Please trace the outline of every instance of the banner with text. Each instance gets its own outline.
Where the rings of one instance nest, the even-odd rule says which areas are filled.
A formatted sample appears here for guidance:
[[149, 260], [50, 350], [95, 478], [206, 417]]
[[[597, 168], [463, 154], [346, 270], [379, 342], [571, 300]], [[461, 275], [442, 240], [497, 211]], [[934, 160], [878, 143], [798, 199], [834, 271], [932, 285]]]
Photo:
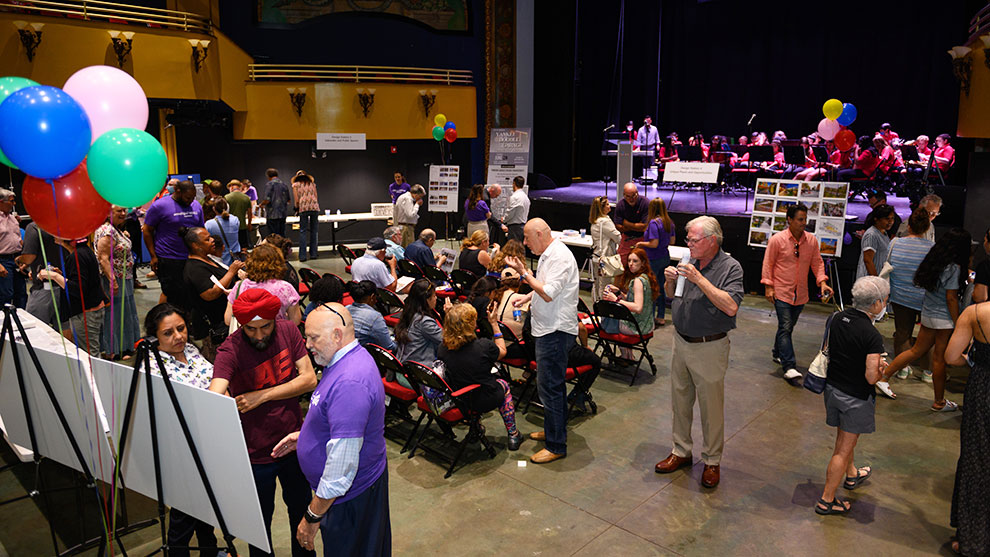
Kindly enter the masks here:
[[517, 176], [522, 176], [525, 180], [528, 175], [531, 133], [530, 128], [496, 128], [491, 130], [489, 156], [489, 161], [486, 184], [491, 185], [498, 185], [502, 187], [505, 194], [491, 200], [490, 207], [494, 217], [499, 221], [503, 218], [507, 205], [513, 179]]
[[720, 164], [716, 163], [690, 162], [667, 162], [664, 168], [663, 182], [702, 183], [717, 183]]
[[451, 166], [431, 165], [430, 169], [428, 193], [428, 211], [443, 212], [458, 212], [459, 166]]
[[366, 150], [366, 134], [362, 133], [317, 133], [317, 150]]

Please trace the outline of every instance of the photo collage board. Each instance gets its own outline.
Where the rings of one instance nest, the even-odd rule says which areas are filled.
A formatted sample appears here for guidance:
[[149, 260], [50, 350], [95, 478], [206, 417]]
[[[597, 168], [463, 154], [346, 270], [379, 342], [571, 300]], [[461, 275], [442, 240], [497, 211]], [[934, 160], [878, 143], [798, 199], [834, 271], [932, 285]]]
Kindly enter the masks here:
[[787, 229], [786, 213], [789, 206], [804, 204], [808, 209], [808, 218], [806, 231], [813, 233], [819, 239], [821, 256], [841, 258], [849, 185], [845, 182], [808, 182], [792, 180], [758, 179], [756, 183], [756, 191], [753, 201], [748, 243], [750, 246], [766, 247], [772, 234]]
[[428, 210], [432, 212], [458, 212], [459, 175], [459, 166], [449, 166], [431, 165], [429, 173], [428, 196]]

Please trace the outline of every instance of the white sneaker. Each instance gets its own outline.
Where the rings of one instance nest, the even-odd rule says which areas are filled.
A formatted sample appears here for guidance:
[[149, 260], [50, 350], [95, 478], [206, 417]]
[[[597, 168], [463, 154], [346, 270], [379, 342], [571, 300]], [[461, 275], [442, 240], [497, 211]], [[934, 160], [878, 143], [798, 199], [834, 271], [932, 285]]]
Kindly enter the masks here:
[[922, 374], [921, 378], [923, 382], [931, 384], [933, 381], [932, 371], [928, 370], [923, 370], [923, 374]]
[[906, 379], [912, 375], [913, 371], [910, 366], [906, 366], [895, 374], [898, 379]]
[[892, 399], [896, 399], [896, 395], [891, 390], [888, 382], [881, 382], [876, 382], [876, 387], [886, 396]]
[[791, 369], [786, 370], [783, 377], [787, 380], [792, 380], [797, 379], [802, 377], [802, 374], [797, 370], [793, 368], [789, 368]]

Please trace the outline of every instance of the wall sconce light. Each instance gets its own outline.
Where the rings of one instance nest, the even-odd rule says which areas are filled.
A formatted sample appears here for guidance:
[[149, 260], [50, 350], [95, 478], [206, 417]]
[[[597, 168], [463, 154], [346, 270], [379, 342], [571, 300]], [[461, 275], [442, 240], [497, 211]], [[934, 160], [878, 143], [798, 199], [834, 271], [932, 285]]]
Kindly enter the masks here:
[[988, 69], [990, 69], [990, 34], [986, 34], [979, 37], [983, 44], [983, 50], [985, 58], [984, 62]]
[[113, 48], [117, 58], [118, 66], [122, 68], [126, 60], [127, 55], [131, 52], [132, 46], [132, 39], [135, 33], [133, 32], [122, 32], [114, 30], [107, 30], [111, 39]]
[[201, 68], [203, 63], [207, 57], [208, 53], [208, 47], [211, 41], [210, 40], [188, 39], [188, 41], [192, 48], [192, 54], [195, 71], [198, 73]]
[[43, 23], [29, 23], [19, 20], [13, 22], [18, 31], [22, 45], [25, 47], [28, 61], [31, 62], [41, 41], [41, 31], [45, 24]]
[[287, 88], [290, 98], [291, 103], [295, 110], [297, 116], [301, 117], [302, 111], [306, 101], [306, 88]]
[[364, 117], [368, 117], [369, 112], [374, 103], [374, 98], [376, 89], [372, 88], [365, 89], [363, 88], [357, 88], [356, 90], [363, 113]]
[[965, 46], [956, 46], [946, 52], [952, 57], [953, 71], [954, 75], [959, 82], [960, 86], [964, 93], [968, 96], [970, 89], [970, 81], [972, 73], [972, 68], [971, 61], [968, 56], [972, 49]]
[[422, 89], [418, 90], [424, 109], [425, 116], [428, 117], [430, 111], [436, 102], [436, 97], [439, 90], [433, 89], [428, 90]]

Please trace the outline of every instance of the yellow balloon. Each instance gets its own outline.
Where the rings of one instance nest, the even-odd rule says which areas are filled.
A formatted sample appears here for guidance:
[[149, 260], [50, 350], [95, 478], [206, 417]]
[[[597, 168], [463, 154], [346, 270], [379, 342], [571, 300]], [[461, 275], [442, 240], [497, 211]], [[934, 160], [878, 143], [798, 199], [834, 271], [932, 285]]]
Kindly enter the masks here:
[[843, 107], [842, 102], [833, 98], [826, 101], [823, 106], [823, 113], [826, 118], [830, 120], [836, 120], [842, 113]]
[[[438, 126], [442, 127], [446, 124], [447, 120], [444, 114], [437, 114], [434, 119], [434, 122], [436, 126]], [[840, 106], [840, 114], [841, 112], [841, 104]]]

